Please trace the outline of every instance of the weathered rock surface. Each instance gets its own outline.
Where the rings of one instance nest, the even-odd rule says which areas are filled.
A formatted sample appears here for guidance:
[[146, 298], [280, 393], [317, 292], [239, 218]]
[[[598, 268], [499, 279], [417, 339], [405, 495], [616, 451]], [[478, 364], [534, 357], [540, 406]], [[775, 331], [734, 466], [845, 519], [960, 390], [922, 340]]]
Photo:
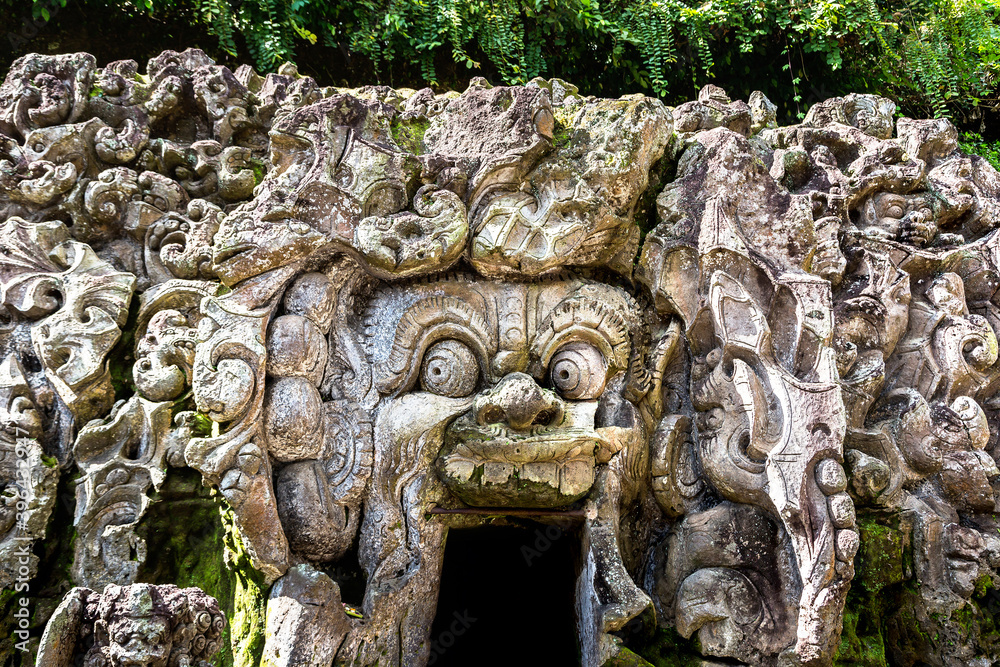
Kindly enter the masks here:
[[[999, 452], [1000, 176], [985, 160], [960, 153], [949, 121], [896, 119], [893, 102], [867, 94], [818, 103], [798, 126], [778, 127], [775, 106], [761, 94], [736, 102], [714, 85], [674, 110], [648, 98], [595, 99], [558, 80], [495, 88], [478, 79], [465, 92], [321, 88], [289, 67], [263, 78], [245, 66], [234, 72], [192, 50], [162, 53], [145, 67], [124, 60], [101, 67], [87, 54], [21, 57], [0, 88], [0, 571], [5, 586], [39, 571], [38, 555], [18, 561], [22, 541], [51, 556], [66, 518], [53, 511], [59, 480], [75, 480], [73, 584], [42, 637], [39, 664], [206, 664], [222, 644], [223, 613], [204, 593], [137, 583], [164, 554], [150, 553], [140, 525], [175, 468], [194, 468], [225, 502], [240, 556], [257, 572], [226, 593], [230, 621], [267, 626], [259, 642], [233, 629], [237, 665], [419, 665], [428, 663], [448, 531], [517, 515], [564, 526], [579, 543], [574, 619], [584, 665], [638, 664], [652, 634], [688, 639], [704, 664], [795, 665], [872, 664], [872, 636], [892, 665], [988, 665], [1000, 660], [988, 590], [1000, 584], [995, 489]], [[359, 610], [348, 613], [340, 592], [360, 581]], [[127, 658], [130, 632], [142, 657]]]

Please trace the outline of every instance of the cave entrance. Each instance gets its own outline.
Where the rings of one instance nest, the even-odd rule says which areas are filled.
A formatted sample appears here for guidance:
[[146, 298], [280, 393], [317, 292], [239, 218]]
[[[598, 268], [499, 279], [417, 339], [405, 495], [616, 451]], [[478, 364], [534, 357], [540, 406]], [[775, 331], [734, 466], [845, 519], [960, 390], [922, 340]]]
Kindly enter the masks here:
[[451, 529], [448, 534], [437, 611], [431, 634], [432, 647], [429, 665], [435, 667], [482, 667], [520, 665], [531, 666], [572, 667], [579, 664], [574, 611], [575, 566], [574, 551], [579, 541], [578, 531], [533, 523], [525, 527], [485, 527], [469, 529]]

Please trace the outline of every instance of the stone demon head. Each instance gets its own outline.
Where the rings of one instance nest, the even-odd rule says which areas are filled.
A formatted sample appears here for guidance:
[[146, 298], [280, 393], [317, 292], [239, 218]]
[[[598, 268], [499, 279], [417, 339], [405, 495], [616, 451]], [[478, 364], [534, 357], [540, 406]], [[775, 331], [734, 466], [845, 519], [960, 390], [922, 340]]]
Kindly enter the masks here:
[[[632, 579], [617, 543], [620, 517], [634, 507], [648, 475], [648, 441], [661, 411], [663, 369], [677, 351], [677, 329], [647, 309], [628, 278], [639, 238], [633, 215], [651, 163], [661, 157], [670, 127], [662, 107], [649, 101], [578, 101], [577, 117], [553, 108], [548, 88], [473, 89], [441, 108], [410, 101], [405, 109], [344, 95], [304, 107], [278, 120], [271, 132], [271, 170], [251, 201], [226, 216], [214, 241], [215, 270], [234, 291], [203, 304], [192, 383], [199, 408], [230, 426], [219, 438], [191, 441], [185, 458], [218, 484], [241, 518], [263, 528], [246, 531], [259, 566], [274, 577], [286, 569], [290, 551], [318, 562], [337, 561], [360, 534], [358, 559], [368, 575], [363, 622], [343, 625], [341, 653], [368, 665], [387, 653], [402, 665], [426, 660], [447, 531], [455, 522], [433, 511], [481, 508], [480, 518], [509, 509], [538, 509], [543, 517], [585, 516], [581, 535], [590, 564], [578, 587], [581, 639], [592, 661], [607, 650], [607, 636], [653, 605]], [[554, 148], [552, 135], [555, 113], [591, 131]]]
[[[81, 663], [86, 667], [207, 667], [219, 648], [226, 620], [219, 610], [217, 601], [196, 588], [180, 589], [174, 585], [155, 586], [147, 584], [136, 584], [129, 586], [108, 585], [102, 594], [82, 587], [72, 589], [54, 613], [54, 623], [43, 636], [38, 659], [53, 667], [67, 667]], [[74, 655], [82, 657], [82, 662], [73, 660]]]

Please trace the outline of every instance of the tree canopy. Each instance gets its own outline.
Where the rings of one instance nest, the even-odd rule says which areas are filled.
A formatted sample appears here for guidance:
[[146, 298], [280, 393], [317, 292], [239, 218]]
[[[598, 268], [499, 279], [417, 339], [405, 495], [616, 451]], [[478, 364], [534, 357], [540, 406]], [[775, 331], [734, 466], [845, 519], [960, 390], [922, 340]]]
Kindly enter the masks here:
[[523, 83], [536, 76], [557, 76], [576, 84], [583, 93], [607, 96], [641, 92], [674, 104], [690, 98], [705, 83], [715, 83], [743, 99], [758, 88], [776, 102], [786, 121], [800, 117], [812, 102], [851, 91], [879, 93], [896, 99], [905, 114], [950, 116], [963, 128], [990, 133], [982, 119], [998, 108], [997, 75], [1000, 67], [1000, 0], [655, 0], [177, 0], [0, 0], [0, 8], [10, 20], [0, 45], [12, 57], [30, 51], [88, 50], [104, 60], [150, 56], [165, 48], [202, 47], [222, 63], [252, 62], [259, 71], [272, 71], [289, 61], [324, 84], [348, 86], [376, 83], [415, 87], [464, 88], [470, 77], [482, 75], [496, 83]]

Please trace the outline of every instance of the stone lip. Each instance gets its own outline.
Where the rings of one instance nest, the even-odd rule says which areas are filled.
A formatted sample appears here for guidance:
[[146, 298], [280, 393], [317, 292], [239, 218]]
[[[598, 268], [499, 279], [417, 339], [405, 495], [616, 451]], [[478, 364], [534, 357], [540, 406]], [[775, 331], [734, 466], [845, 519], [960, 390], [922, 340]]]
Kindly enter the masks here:
[[460, 453], [464, 457], [508, 462], [519, 464], [535, 462], [560, 461], [591, 456], [604, 441], [598, 432], [592, 429], [551, 426], [534, 427], [530, 432], [518, 432], [498, 424], [483, 426], [474, 422], [468, 414], [451, 423], [446, 431], [445, 444], [441, 454], [446, 456]]

